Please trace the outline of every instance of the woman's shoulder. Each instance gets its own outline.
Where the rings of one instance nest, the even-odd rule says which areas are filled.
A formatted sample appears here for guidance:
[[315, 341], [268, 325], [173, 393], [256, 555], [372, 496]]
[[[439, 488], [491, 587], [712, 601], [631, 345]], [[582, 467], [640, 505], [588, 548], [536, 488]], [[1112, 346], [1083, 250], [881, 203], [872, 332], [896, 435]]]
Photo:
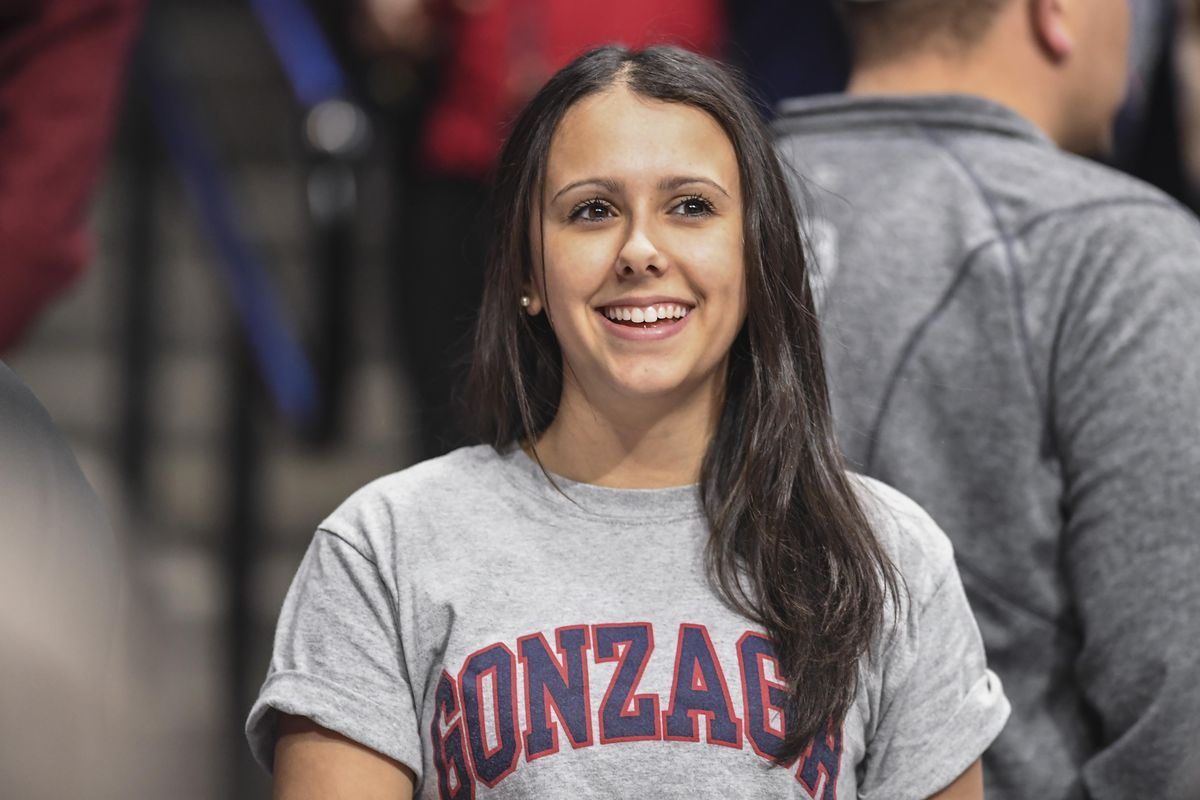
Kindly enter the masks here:
[[911, 498], [894, 488], [876, 479], [850, 472], [850, 477], [877, 538], [901, 575], [910, 592], [917, 597], [933, 592], [946, 576], [955, 569], [953, 549], [950, 539], [926, 511]]
[[459, 448], [443, 455], [416, 463], [397, 471], [380, 477], [372, 481], [353, 494], [347, 502], [363, 496], [377, 495], [394, 497], [423, 496], [428, 492], [436, 492], [448, 487], [463, 488], [463, 484], [495, 468], [502, 457], [489, 445], [477, 445]]
[[461, 448], [439, 457], [420, 462], [372, 481], [356, 491], [320, 524], [319, 528], [343, 536], [357, 536], [375, 531], [385, 531], [391, 534], [411, 526], [412, 522], [457, 513], [480, 505], [481, 494], [497, 492], [498, 474], [504, 457], [489, 446], [481, 445]]

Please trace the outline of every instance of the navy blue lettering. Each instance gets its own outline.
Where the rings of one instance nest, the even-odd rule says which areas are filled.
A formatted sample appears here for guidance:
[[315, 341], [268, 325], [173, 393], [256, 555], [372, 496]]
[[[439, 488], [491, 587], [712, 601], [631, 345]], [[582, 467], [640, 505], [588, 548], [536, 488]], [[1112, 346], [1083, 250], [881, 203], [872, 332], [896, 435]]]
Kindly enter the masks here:
[[554, 658], [544, 636], [539, 633], [518, 639], [518, 652], [523, 668], [525, 681], [526, 715], [525, 749], [527, 762], [559, 751], [558, 728], [550, 719], [551, 706], [568, 735], [573, 749], [592, 745], [590, 692], [585, 652], [589, 645], [589, 629], [585, 626], [558, 629], [556, 633], [557, 650], [562, 660]]
[[659, 700], [657, 694], [637, 694], [637, 689], [654, 647], [652, 626], [648, 623], [593, 625], [594, 654], [597, 663], [616, 661], [617, 665], [602, 703], [599, 723], [601, 744], [661, 739]]
[[513, 653], [507, 646], [497, 643], [475, 653], [466, 660], [459, 677], [463, 714], [466, 724], [469, 751], [474, 773], [479, 780], [491, 789], [516, 768], [521, 748], [518, 726], [515, 686], [516, 663]]
[[830, 724], [824, 734], [816, 736], [801, 758], [796, 778], [813, 800], [836, 800], [836, 786], [838, 779], [843, 744], [841, 726]]
[[[756, 753], [770, 760], [774, 760], [782, 748], [786, 730], [786, 719], [784, 710], [786, 687], [779, 673], [778, 662], [768, 637], [760, 633], [748, 632], [738, 641], [738, 657], [743, 693], [743, 720], [745, 733]], [[767, 676], [768, 666], [775, 677]]]
[[459, 707], [454, 681], [449, 675], [443, 672], [436, 689], [433, 719], [430, 728], [434, 763], [437, 775], [438, 795], [441, 800], [473, 800], [475, 794], [473, 780], [467, 765]]
[[739, 719], [734, 714], [727, 686], [706, 627], [699, 625], [684, 624], [680, 626], [670, 706], [664, 713], [665, 739], [692, 741], [699, 741], [699, 717], [707, 717], [707, 742], [717, 744], [741, 749], [742, 745], [742, 732]]

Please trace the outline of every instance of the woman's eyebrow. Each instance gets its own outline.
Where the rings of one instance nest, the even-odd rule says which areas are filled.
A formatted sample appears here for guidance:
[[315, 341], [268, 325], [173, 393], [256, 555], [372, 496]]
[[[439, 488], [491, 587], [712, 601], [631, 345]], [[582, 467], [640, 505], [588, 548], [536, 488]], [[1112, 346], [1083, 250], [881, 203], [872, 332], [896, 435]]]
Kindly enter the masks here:
[[689, 184], [698, 183], [704, 184], [713, 187], [727, 197], [730, 197], [729, 193], [720, 185], [711, 179], [697, 176], [675, 176], [661, 180], [657, 188], [661, 191], [673, 191]]
[[[624, 190], [624, 184], [620, 181], [609, 178], [600, 178], [592, 177], [570, 182], [558, 190], [551, 199], [551, 203], [555, 202], [564, 194], [572, 190], [585, 186], [593, 186], [615, 194]], [[673, 191], [687, 185], [697, 183], [710, 186], [730, 198], [728, 191], [718, 183], [708, 178], [697, 176], [671, 176], [660, 181], [657, 187], [659, 191]]]
[[615, 194], [620, 192], [623, 187], [622, 183], [613, 179], [601, 178], [588, 178], [572, 182], [559, 189], [551, 199], [552, 204], [563, 194], [573, 189], [588, 185], [593, 185]]

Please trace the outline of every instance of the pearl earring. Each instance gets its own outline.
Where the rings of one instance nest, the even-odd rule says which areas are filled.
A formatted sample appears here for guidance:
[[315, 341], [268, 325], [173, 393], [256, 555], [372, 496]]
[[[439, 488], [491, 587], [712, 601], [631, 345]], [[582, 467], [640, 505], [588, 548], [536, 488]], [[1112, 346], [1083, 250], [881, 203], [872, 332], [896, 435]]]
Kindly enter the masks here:
[[522, 308], [529, 308], [532, 301], [529, 295], [521, 295], [519, 302]]

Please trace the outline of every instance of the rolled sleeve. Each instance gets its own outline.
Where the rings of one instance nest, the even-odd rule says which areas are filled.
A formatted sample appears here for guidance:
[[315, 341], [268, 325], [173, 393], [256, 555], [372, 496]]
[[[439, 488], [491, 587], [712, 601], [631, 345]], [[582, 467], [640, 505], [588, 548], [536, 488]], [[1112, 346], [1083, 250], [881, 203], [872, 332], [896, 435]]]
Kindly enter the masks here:
[[246, 734], [255, 759], [269, 771], [273, 769], [278, 713], [305, 717], [411, 768], [419, 779], [422, 772], [419, 720], [398, 631], [393, 600], [369, 551], [330, 531], [319, 531], [305, 556], [290, 589], [281, 612], [268, 676], [246, 722]]
[[879, 718], [868, 752], [861, 796], [870, 800], [923, 800], [947, 787], [978, 759], [1000, 733], [1011, 711], [998, 678], [987, 668], [980, 634], [969, 608], [957, 571], [949, 564], [929, 599], [919, 603], [916, 598], [902, 618], [886, 658]]

